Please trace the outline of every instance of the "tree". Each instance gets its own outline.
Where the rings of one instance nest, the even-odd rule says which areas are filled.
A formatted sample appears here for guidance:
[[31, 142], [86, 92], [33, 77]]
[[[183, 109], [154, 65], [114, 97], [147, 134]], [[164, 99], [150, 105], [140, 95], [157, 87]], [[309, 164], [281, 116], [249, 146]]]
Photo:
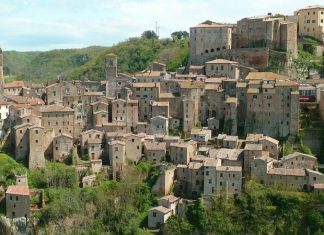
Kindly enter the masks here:
[[199, 199], [195, 201], [194, 205], [193, 205], [188, 208], [187, 215], [188, 221], [197, 228], [202, 231], [204, 231], [206, 226], [206, 215], [204, 203], [202, 198], [199, 198]]
[[152, 30], [147, 30], [142, 33], [141, 38], [146, 39], [158, 39], [158, 37], [154, 31]]
[[177, 32], [173, 32], [171, 35], [172, 39], [175, 41], [176, 39], [181, 40], [189, 38], [189, 33], [185, 31], [175, 31]]

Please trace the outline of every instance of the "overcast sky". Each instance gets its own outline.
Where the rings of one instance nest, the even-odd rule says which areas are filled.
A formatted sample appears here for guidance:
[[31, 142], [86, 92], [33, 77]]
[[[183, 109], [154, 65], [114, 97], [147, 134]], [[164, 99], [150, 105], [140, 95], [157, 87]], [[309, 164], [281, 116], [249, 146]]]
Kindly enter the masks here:
[[192, 26], [208, 19], [213, 21], [233, 23], [242, 18], [250, 16], [264, 15], [270, 12], [275, 13], [292, 14], [297, 9], [320, 3], [324, 0], [202, 0], [77, 0], [0, 0], [0, 46], [5, 50], [29, 51], [34, 50], [46, 50], [64, 48], [78, 48], [93, 45], [109, 46], [133, 36], [139, 36], [143, 31], [148, 29], [155, 30], [155, 21], [159, 24], [161, 37], [169, 37], [172, 32], [180, 30], [187, 30]]

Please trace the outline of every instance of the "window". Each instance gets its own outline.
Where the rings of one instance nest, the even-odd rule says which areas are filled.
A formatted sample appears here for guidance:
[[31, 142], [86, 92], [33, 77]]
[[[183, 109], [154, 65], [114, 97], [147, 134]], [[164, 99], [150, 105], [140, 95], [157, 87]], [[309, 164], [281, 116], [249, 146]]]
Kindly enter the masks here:
[[156, 217], [157, 213], [156, 215], [156, 212], [153, 212], [153, 217]]
[[313, 180], [316, 181], [316, 177], [313, 177]]
[[212, 180], [210, 178], [208, 182], [209, 182], [210, 185], [212, 182]]
[[223, 177], [223, 173], [220, 173], [220, 177]]
[[12, 196], [10, 196], [10, 200], [13, 200]]
[[22, 130], [20, 130], [20, 134], [22, 134]]
[[232, 186], [234, 186], [234, 183], [232, 183]]
[[196, 185], [199, 185], [200, 181], [199, 183], [199, 180], [196, 180]]
[[17, 195], [16, 197], [16, 201], [18, 201], [19, 197]]
[[118, 147], [115, 147], [115, 151], [118, 151]]
[[220, 182], [220, 186], [222, 186], [222, 182]]
[[209, 176], [209, 171], [206, 171], [206, 175]]
[[38, 143], [38, 140], [35, 140], [35, 143]]
[[35, 133], [38, 134], [38, 130], [36, 130]]
[[316, 23], [316, 20], [312, 20], [312, 23]]

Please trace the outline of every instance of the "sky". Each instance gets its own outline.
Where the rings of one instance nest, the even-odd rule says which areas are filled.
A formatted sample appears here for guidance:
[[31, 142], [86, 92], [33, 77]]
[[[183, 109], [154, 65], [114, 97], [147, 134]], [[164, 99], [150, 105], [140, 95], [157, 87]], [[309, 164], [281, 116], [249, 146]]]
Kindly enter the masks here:
[[144, 30], [155, 30], [156, 21], [159, 26], [159, 37], [170, 37], [171, 32], [182, 30], [189, 31], [189, 27], [204, 21], [209, 20], [220, 22], [233, 23], [245, 17], [264, 15], [269, 12], [290, 15], [296, 10], [311, 5], [320, 4], [323, 0], [206, 0], [77, 0], [0, 0], [0, 47], [5, 50], [29, 51], [87, 47], [92, 45], [111, 46], [130, 37], [140, 36]]

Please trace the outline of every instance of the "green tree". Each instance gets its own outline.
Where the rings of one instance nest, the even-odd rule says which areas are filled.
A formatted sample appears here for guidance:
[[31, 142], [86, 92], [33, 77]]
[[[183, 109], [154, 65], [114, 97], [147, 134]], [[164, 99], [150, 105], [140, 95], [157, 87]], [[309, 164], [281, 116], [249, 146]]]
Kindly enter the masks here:
[[141, 36], [143, 39], [158, 39], [158, 37], [154, 31], [152, 30], [147, 30], [143, 32]]
[[206, 226], [206, 219], [205, 208], [204, 203], [202, 198], [197, 199], [194, 204], [195, 205], [189, 206], [187, 213], [187, 216], [188, 220], [191, 224], [197, 228], [202, 231], [204, 231]]

